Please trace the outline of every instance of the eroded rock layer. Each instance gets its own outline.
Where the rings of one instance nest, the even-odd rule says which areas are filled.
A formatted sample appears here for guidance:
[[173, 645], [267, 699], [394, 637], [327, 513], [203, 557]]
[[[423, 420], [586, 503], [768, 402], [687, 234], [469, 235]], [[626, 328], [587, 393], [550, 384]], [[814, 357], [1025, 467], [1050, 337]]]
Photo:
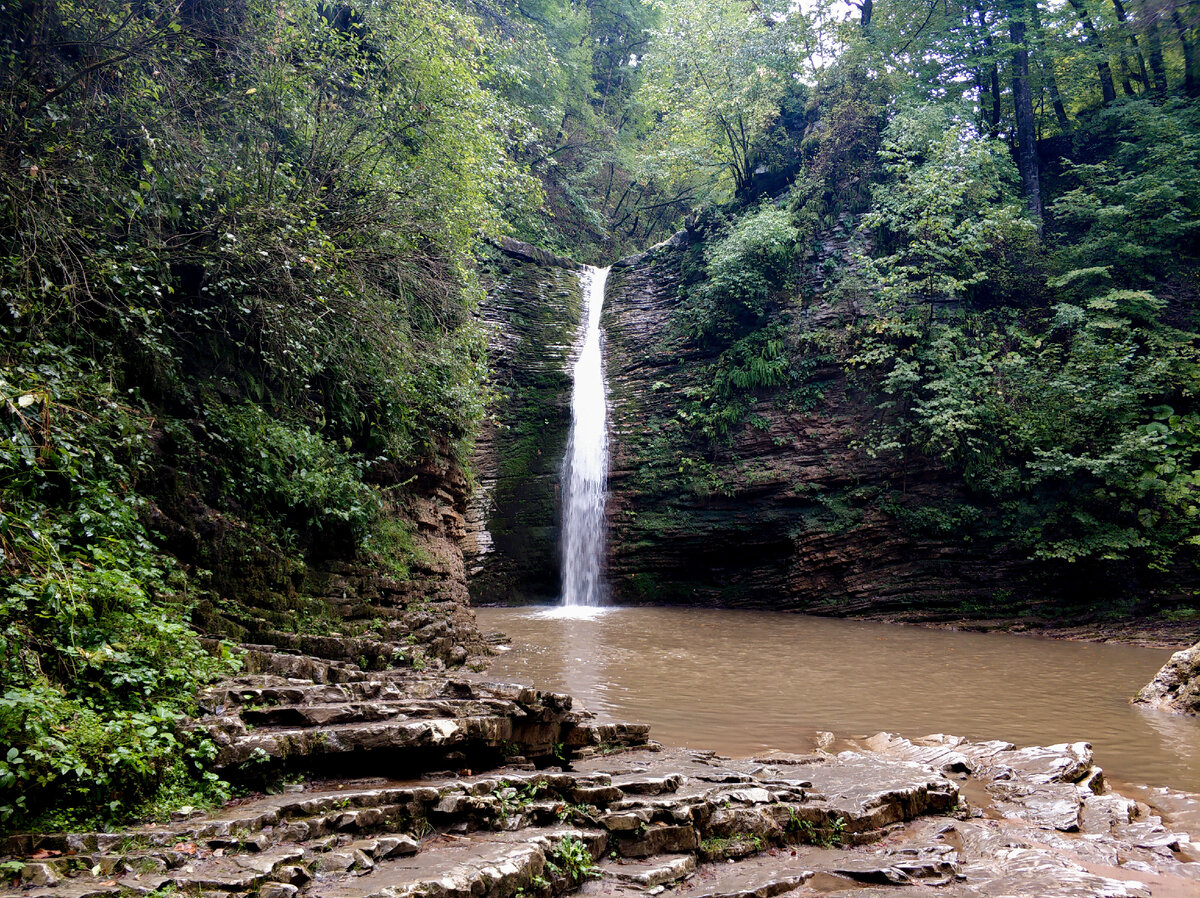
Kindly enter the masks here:
[[576, 346], [582, 299], [579, 264], [507, 239], [482, 266], [487, 297], [479, 312], [487, 337], [495, 400], [478, 438], [473, 461], [475, 485], [467, 516], [463, 550], [472, 598], [477, 601], [548, 602], [558, 597], [560, 572], [559, 548], [561, 468], [570, 428], [571, 362]]
[[604, 321], [613, 424], [611, 469], [609, 575], [615, 600], [622, 603], [671, 603], [836, 612], [906, 614], [922, 618], [956, 617], [975, 606], [995, 605], [1022, 572], [1022, 564], [1000, 546], [914, 537], [889, 509], [919, 509], [954, 496], [953, 480], [929, 460], [914, 455], [902, 463], [870, 456], [861, 446], [878, 411], [832, 359], [819, 353], [805, 337], [817, 328], [838, 329], [854, 311], [824, 303], [819, 292], [821, 259], [832, 259], [845, 248], [832, 236], [818, 257], [785, 333], [805, 371], [803, 384], [759, 398], [729, 435], [728, 445], [713, 447], [697, 430], [693, 415], [708, 395], [715, 352], [684, 336], [676, 314], [683, 266], [688, 263], [688, 234], [683, 232], [664, 245], [613, 266]]

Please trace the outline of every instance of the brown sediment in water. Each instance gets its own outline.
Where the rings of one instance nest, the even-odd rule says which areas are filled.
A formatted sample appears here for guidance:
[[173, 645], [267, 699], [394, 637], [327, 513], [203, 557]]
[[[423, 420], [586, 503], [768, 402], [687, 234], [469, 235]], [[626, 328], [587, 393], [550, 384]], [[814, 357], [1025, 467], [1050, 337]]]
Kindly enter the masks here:
[[513, 647], [493, 660], [484, 678], [522, 682], [568, 692], [604, 718], [646, 721], [664, 744], [713, 749], [732, 756], [812, 749], [817, 730], [858, 737], [883, 730], [914, 735], [945, 731], [977, 739], [1002, 739], [1021, 744], [1052, 744], [1083, 739], [1095, 745], [1099, 764], [1121, 779], [1200, 792], [1200, 721], [1132, 707], [1128, 702], [1170, 656], [1169, 649], [958, 631], [777, 613], [654, 608], [614, 609], [591, 620], [546, 619], [535, 609], [477, 609], [481, 628], [507, 632]]

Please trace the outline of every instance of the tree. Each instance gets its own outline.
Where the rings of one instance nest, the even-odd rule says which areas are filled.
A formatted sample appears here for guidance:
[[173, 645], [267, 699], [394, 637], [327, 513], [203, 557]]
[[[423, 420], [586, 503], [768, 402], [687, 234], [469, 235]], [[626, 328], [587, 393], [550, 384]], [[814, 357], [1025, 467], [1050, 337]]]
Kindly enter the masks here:
[[890, 179], [875, 190], [873, 208], [863, 217], [861, 227], [883, 251], [877, 256], [859, 258], [866, 276], [865, 283], [889, 309], [906, 309], [925, 304], [932, 319], [934, 305], [967, 300], [970, 289], [987, 278], [988, 258], [1006, 243], [1019, 242], [1033, 227], [1021, 215], [1010, 189], [1014, 168], [1002, 143], [978, 136], [963, 119], [940, 105], [926, 104], [902, 109], [887, 127], [880, 155]]
[[1017, 165], [1021, 175], [1023, 191], [1028, 209], [1037, 223], [1040, 231], [1042, 218], [1042, 202], [1039, 165], [1029, 66], [1029, 49], [1027, 44], [1028, 16], [1026, 5], [1031, 0], [1010, 0], [1009, 23], [1010, 35], [1013, 47], [1012, 78], [1013, 99], [1016, 123], [1017, 155]]
[[653, 122], [643, 159], [643, 168], [674, 183], [690, 183], [705, 197], [746, 190], [754, 174], [754, 143], [779, 114], [780, 103], [802, 66], [800, 53], [807, 22], [797, 11], [746, 4], [740, 0], [682, 0], [660, 7], [662, 17], [645, 58], [647, 73], [641, 97]]

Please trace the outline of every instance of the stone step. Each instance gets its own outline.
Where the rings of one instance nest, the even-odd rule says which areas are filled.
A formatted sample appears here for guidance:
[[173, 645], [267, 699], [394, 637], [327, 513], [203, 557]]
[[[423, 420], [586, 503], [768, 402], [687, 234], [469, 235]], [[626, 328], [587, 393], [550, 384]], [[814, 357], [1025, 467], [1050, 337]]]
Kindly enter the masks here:
[[[444, 836], [432, 841], [418, 854], [410, 858], [375, 863], [367, 872], [354, 875], [318, 872], [316, 880], [304, 893], [315, 898], [405, 898], [410, 895], [428, 898], [487, 898], [491, 896], [510, 896], [522, 890], [558, 894], [575, 885], [566, 875], [555, 849], [568, 838], [579, 840], [593, 857], [603, 849], [603, 834], [569, 829], [557, 829], [506, 835], [476, 835], [457, 838]], [[552, 866], [557, 860], [559, 869], [555, 871]]]
[[223, 683], [219, 689], [208, 689], [200, 695], [201, 705], [211, 713], [223, 713], [225, 708], [333, 703], [383, 699], [388, 701], [407, 697], [400, 684], [391, 680], [374, 679], [332, 684], [320, 684], [307, 680], [264, 676], [260, 677], [242, 677]]
[[242, 652], [243, 672], [247, 674], [267, 674], [288, 678], [304, 679], [319, 684], [353, 682], [372, 679], [371, 675], [364, 671], [355, 663], [319, 658], [313, 656], [281, 651], [274, 645], [244, 644], [238, 647]]
[[[796, 890], [814, 876], [813, 871], [788, 855], [773, 857], [766, 856], [734, 863], [704, 864], [685, 871], [676, 877], [667, 878], [668, 866], [664, 864], [647, 870], [644, 882], [637, 873], [633, 879], [620, 874], [621, 865], [606, 864], [601, 867], [605, 874], [603, 879], [585, 884], [580, 893], [583, 898], [631, 898], [661, 891], [663, 884], [687, 877], [676, 891], [691, 898], [771, 898]], [[685, 864], [677, 863], [675, 869], [684, 869]]]
[[692, 854], [650, 857], [640, 861], [610, 861], [599, 865], [602, 878], [625, 882], [647, 889], [667, 883], [675, 882], [696, 870], [696, 859]]
[[518, 706], [510, 702], [496, 699], [468, 700], [435, 700], [398, 697], [358, 700], [311, 701], [260, 707], [243, 707], [239, 714], [245, 723], [257, 727], [295, 728], [300, 727], [325, 727], [335, 724], [378, 721], [399, 718], [415, 719], [480, 717], [487, 716], [510, 716], [519, 714]]
[[[366, 755], [376, 753], [448, 752], [455, 749], [472, 748], [501, 750], [507, 745], [516, 745], [517, 730], [511, 718], [497, 716], [356, 722], [317, 727], [270, 728], [234, 734], [222, 745], [214, 764], [219, 769], [239, 765], [272, 761], [283, 762], [294, 768], [306, 761], [340, 755]], [[549, 755], [558, 732], [550, 732], [536, 748], [542, 753]]]

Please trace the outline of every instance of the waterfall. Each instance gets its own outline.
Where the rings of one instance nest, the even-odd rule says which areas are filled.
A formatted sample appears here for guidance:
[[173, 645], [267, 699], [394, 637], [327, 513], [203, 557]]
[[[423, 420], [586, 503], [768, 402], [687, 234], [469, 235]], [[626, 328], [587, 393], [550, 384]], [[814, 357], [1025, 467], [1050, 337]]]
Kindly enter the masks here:
[[604, 554], [606, 481], [608, 456], [606, 395], [601, 347], [600, 319], [609, 268], [600, 269], [589, 267], [582, 272], [584, 337], [580, 353], [573, 370], [572, 423], [564, 470], [562, 605], [567, 607], [596, 606], [603, 604], [601, 572]]

